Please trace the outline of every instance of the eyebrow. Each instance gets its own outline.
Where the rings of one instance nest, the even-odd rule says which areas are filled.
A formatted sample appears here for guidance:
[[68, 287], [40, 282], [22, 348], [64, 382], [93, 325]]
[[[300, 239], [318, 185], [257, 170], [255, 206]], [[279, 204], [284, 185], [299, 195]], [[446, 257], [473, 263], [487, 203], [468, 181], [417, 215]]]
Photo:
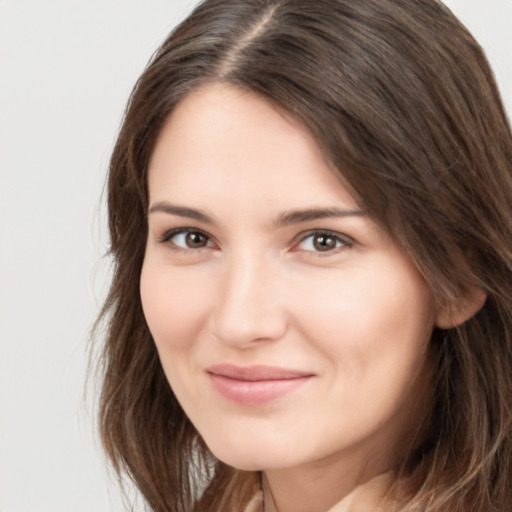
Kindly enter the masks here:
[[299, 210], [295, 210], [281, 213], [274, 222], [274, 227], [283, 227], [298, 223], [306, 222], [326, 218], [335, 218], [355, 216], [361, 217], [366, 215], [362, 210], [349, 210], [337, 208], [309, 208], [311, 209]]
[[[295, 224], [327, 218], [338, 218], [354, 216], [366, 216], [363, 210], [350, 210], [330, 207], [326, 208], [320, 207], [318, 208], [312, 208], [301, 210], [294, 210], [283, 212], [273, 221], [273, 226], [277, 228], [289, 226]], [[149, 208], [149, 214], [157, 212], [161, 212], [172, 215], [193, 219], [210, 225], [215, 223], [214, 219], [201, 210], [183, 206], [171, 204], [165, 201], [158, 201]]]
[[213, 224], [214, 222], [213, 218], [209, 216], [205, 213], [200, 210], [192, 208], [176, 205], [174, 205], [164, 201], [159, 201], [152, 205], [149, 210], [149, 214], [156, 212], [161, 212], [173, 215], [190, 218], [207, 224]]

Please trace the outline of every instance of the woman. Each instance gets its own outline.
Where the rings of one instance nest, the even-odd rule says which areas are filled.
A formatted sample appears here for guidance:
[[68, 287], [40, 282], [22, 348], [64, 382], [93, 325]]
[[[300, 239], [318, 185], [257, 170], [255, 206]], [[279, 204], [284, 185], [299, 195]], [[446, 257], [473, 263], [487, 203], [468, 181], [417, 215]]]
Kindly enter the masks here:
[[135, 87], [112, 158], [108, 183], [108, 202], [114, 277], [102, 317], [109, 325], [102, 357], [104, 375], [100, 415], [102, 440], [117, 472], [130, 474], [153, 511], [448, 511], [506, 511], [512, 502], [512, 137], [491, 72], [479, 46], [447, 9], [435, 0], [205, 0], [164, 42]]

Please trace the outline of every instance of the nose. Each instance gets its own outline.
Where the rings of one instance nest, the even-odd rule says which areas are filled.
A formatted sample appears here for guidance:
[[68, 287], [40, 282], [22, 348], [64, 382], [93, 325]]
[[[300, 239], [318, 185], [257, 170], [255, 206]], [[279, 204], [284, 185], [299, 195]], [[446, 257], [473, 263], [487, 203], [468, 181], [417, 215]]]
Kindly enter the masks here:
[[283, 299], [282, 287], [286, 285], [279, 277], [278, 272], [270, 265], [264, 263], [263, 259], [247, 255], [234, 257], [231, 262], [226, 262], [225, 272], [222, 277], [223, 281], [219, 288], [219, 296], [212, 315], [212, 333], [222, 342], [236, 348], [251, 348], [256, 343], [275, 341], [283, 337], [287, 329], [288, 322]]

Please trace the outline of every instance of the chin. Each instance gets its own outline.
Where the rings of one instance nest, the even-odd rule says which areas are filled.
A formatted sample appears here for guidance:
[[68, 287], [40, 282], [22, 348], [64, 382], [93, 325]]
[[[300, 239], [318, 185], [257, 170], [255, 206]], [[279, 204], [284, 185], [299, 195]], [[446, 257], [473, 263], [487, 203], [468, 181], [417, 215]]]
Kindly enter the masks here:
[[274, 470], [292, 467], [300, 464], [301, 458], [296, 450], [291, 450], [280, 442], [277, 446], [273, 443], [267, 442], [258, 443], [253, 439], [247, 439], [246, 441], [238, 443], [233, 443], [232, 440], [222, 444], [217, 442], [211, 444], [207, 443], [208, 448], [217, 459], [226, 464], [235, 468], [246, 471]]
[[282, 458], [277, 458], [274, 456], [265, 456], [265, 454], [244, 453], [230, 454], [226, 455], [222, 453], [219, 454], [214, 452], [213, 453], [217, 459], [226, 464], [237, 469], [245, 471], [257, 471], [282, 469], [289, 467], [288, 464], [284, 464]]

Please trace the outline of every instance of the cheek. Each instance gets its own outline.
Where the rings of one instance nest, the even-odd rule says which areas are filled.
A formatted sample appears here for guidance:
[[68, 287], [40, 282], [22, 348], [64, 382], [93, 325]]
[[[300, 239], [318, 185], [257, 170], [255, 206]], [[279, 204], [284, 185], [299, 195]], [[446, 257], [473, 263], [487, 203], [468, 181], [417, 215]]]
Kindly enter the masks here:
[[296, 294], [297, 323], [307, 339], [314, 340], [317, 347], [331, 362], [332, 366], [341, 367], [348, 377], [361, 381], [374, 374], [391, 381], [402, 370], [410, 372], [423, 360], [433, 327], [435, 314], [431, 294], [428, 287], [412, 265], [379, 259], [370, 265], [337, 274], [331, 273], [314, 287], [310, 287], [308, 295]]
[[169, 268], [165, 265], [157, 265], [149, 260], [143, 264], [140, 283], [140, 291], [142, 304], [145, 317], [159, 351], [178, 351], [187, 349], [204, 325], [209, 302], [209, 294], [205, 287], [204, 282], [200, 285], [200, 277], [190, 272]]
[[325, 375], [324, 400], [317, 403], [317, 410], [310, 415], [320, 419], [328, 409], [334, 418], [326, 423], [326, 439], [329, 432], [333, 439], [343, 438], [354, 439], [378, 432], [382, 427], [387, 432], [407, 431], [416, 406], [427, 398], [429, 387], [428, 347], [434, 320], [433, 303], [428, 287], [416, 272], [408, 267], [396, 269], [392, 266], [377, 265], [385, 271], [371, 272], [367, 266], [364, 272], [344, 273], [343, 279], [326, 281], [310, 295], [306, 305], [301, 305], [300, 324], [303, 337], [307, 338], [323, 356]]

